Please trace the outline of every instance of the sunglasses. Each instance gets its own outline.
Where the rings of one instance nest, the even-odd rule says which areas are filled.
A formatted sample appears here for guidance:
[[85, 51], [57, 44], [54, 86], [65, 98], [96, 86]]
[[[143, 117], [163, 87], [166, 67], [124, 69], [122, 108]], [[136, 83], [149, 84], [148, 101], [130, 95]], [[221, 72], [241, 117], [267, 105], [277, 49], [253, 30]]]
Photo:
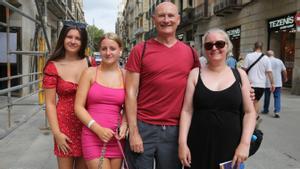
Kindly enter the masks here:
[[208, 42], [204, 43], [204, 48], [207, 50], [211, 50], [213, 47], [214, 45], [217, 49], [221, 49], [225, 47], [226, 42], [221, 40], [216, 41], [215, 43], [211, 42]]
[[75, 21], [69, 20], [65, 20], [64, 22], [63, 20], [63, 25], [69, 27], [75, 27], [81, 29], [85, 29], [87, 25], [87, 24]]

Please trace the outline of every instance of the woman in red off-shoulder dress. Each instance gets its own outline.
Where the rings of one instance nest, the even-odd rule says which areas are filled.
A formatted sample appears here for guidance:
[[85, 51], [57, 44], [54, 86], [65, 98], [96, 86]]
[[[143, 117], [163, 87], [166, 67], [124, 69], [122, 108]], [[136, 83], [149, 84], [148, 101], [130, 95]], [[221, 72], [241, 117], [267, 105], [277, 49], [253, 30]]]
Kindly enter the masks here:
[[95, 65], [95, 62], [90, 60], [90, 58], [86, 57], [84, 53], [87, 43], [87, 34], [84, 24], [72, 21], [65, 21], [58, 40], [57, 45], [53, 53], [49, 59], [44, 69], [43, 87], [45, 91], [46, 111], [54, 139], [54, 152], [57, 157], [58, 163], [58, 168], [62, 169], [71, 169], [76, 168], [81, 169], [87, 168], [82, 158], [81, 137], [82, 123], [77, 118], [74, 113], [74, 101], [79, 79], [82, 72], [91, 65]]

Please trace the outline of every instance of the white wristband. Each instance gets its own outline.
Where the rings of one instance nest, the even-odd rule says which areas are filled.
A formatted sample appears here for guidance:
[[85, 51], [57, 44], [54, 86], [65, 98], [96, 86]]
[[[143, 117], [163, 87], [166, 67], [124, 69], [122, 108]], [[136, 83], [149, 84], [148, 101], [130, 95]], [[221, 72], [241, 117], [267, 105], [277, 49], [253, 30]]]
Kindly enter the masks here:
[[91, 128], [92, 124], [96, 121], [92, 119], [93, 120], [90, 120], [87, 126], [89, 128]]

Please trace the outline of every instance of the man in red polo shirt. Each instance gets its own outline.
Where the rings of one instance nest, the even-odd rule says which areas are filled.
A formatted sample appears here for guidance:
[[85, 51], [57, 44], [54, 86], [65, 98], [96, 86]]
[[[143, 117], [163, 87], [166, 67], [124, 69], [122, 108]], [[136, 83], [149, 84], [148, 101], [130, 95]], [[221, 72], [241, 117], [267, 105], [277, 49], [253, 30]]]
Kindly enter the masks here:
[[157, 32], [157, 37], [141, 43], [137, 44], [132, 50], [125, 68], [127, 70], [126, 75], [126, 110], [129, 127], [129, 137], [126, 147], [126, 154], [130, 169], [153, 169], [153, 162], [155, 159], [156, 169], [181, 169], [181, 165], [178, 156], [178, 125], [188, 76], [191, 69], [199, 65], [199, 61], [196, 52], [190, 47], [176, 39], [176, 29], [180, 22], [180, 18], [177, 7], [172, 2], [162, 2], [156, 8], [153, 17]]

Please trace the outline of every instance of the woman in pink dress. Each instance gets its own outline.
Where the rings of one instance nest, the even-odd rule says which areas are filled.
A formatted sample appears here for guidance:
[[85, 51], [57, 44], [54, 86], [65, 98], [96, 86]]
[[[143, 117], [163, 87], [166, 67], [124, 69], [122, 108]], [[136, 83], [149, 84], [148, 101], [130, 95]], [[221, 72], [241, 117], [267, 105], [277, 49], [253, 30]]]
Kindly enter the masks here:
[[[43, 87], [45, 91], [46, 111], [48, 119], [54, 138], [54, 152], [57, 157], [58, 164], [58, 168], [63, 169], [71, 169], [75, 168], [82, 169], [87, 168], [82, 157], [81, 140], [82, 123], [76, 118], [74, 111], [74, 106], [75, 96], [80, 76], [84, 69], [87, 69], [91, 64], [90, 59], [84, 55], [85, 49], [87, 45], [87, 33], [85, 29], [85, 24], [71, 21], [65, 21], [57, 42], [57, 45], [53, 53], [49, 59], [44, 69]], [[95, 62], [91, 63], [95, 65]]]
[[119, 67], [119, 60], [122, 50], [122, 43], [115, 33], [107, 33], [100, 39], [99, 46], [99, 50], [102, 57], [101, 64], [97, 67], [88, 68], [88, 69], [84, 71], [80, 79], [79, 85], [75, 101], [75, 112], [77, 116], [85, 125], [82, 131], [82, 142], [83, 156], [89, 169], [96, 169], [100, 168], [105, 169], [120, 169], [121, 167], [123, 157], [122, 152], [127, 125], [126, 119], [122, 110], [125, 98], [124, 81], [124, 70]]

